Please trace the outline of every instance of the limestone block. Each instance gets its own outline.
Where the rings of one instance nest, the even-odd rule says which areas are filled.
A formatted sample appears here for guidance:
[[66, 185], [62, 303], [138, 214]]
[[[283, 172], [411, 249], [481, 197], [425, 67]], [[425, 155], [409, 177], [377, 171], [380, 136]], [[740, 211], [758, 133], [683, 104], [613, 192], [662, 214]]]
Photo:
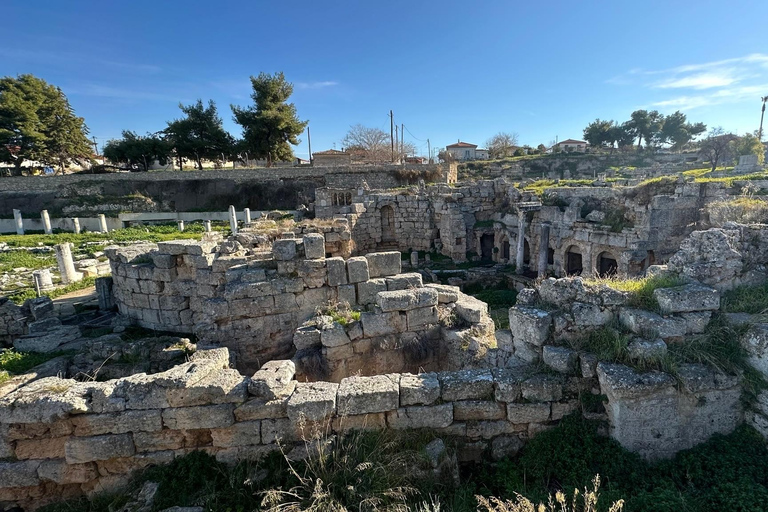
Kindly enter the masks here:
[[39, 320], [29, 323], [27, 327], [27, 332], [30, 334], [38, 334], [43, 333], [49, 330], [58, 328], [62, 326], [61, 320], [57, 317], [48, 317], [41, 320]]
[[358, 304], [362, 305], [375, 304], [376, 302], [378, 293], [386, 291], [386, 280], [381, 278], [379, 279], [371, 279], [367, 281], [357, 283], [357, 298]]
[[518, 400], [521, 395], [521, 384], [524, 379], [525, 373], [518, 370], [510, 369], [494, 369], [492, 372], [494, 380], [494, 399], [501, 402], [512, 402]]
[[514, 306], [509, 309], [509, 318], [510, 328], [515, 342], [520, 341], [539, 347], [543, 345], [549, 338], [552, 322], [552, 318], [551, 314], [545, 311], [525, 306]]
[[116, 435], [103, 435], [91, 437], [70, 437], [67, 441], [65, 446], [66, 460], [68, 464], [80, 464], [94, 461], [107, 460], [119, 457], [129, 457], [135, 454], [135, 447], [132, 438], [130, 434], [118, 434]]
[[350, 343], [334, 347], [322, 347], [322, 354], [324, 359], [330, 362], [339, 361], [343, 361], [353, 357], [354, 355], [354, 346]]
[[347, 276], [346, 263], [342, 257], [334, 257], [326, 259], [326, 264], [328, 275], [327, 277], [328, 281], [328, 285], [333, 287], [347, 284]]
[[371, 278], [390, 276], [400, 274], [402, 270], [401, 253], [396, 251], [365, 254], [365, 257], [368, 261], [369, 274]]
[[13, 343], [14, 347], [20, 352], [52, 352], [61, 345], [80, 338], [80, 330], [78, 326], [74, 325], [67, 325], [48, 330], [43, 333], [26, 335], [16, 338]]
[[234, 411], [236, 421], [249, 421], [261, 419], [270, 419], [287, 417], [287, 403], [296, 386], [296, 381], [291, 381], [288, 387], [287, 393], [272, 400], [266, 400], [252, 399], [237, 407]]
[[507, 416], [509, 421], [516, 424], [533, 423], [543, 423], [550, 419], [550, 403], [509, 403], [507, 406]]
[[320, 233], [310, 233], [303, 236], [303, 242], [306, 259], [321, 259], [325, 257], [325, 237]]
[[41, 320], [52, 316], [55, 314], [53, 301], [48, 296], [26, 300], [24, 305], [29, 308], [30, 312], [35, 320]]
[[38, 475], [38, 469], [41, 463], [40, 461], [31, 461], [11, 462], [0, 462], [0, 489], [5, 489], [19, 487], [30, 487], [39, 485], [40, 481]]
[[57, 419], [65, 418], [74, 414], [82, 414], [90, 412], [87, 387], [71, 379], [61, 379], [57, 377], [47, 377], [32, 382], [11, 392], [0, 400], [0, 417], [3, 423], [19, 423], [23, 424], [38, 423], [50, 423]]
[[517, 455], [524, 444], [520, 437], [516, 436], [500, 436], [493, 439], [491, 443], [491, 455], [494, 460], [499, 460]]
[[354, 430], [359, 431], [381, 430], [386, 428], [386, 413], [370, 413], [353, 416], [345, 416], [333, 418], [332, 429], [335, 432], [346, 432]]
[[350, 340], [344, 327], [331, 319], [331, 320], [320, 327], [321, 339], [321, 344], [325, 347], [333, 348], [334, 347], [338, 347], [349, 344]]
[[431, 325], [436, 325], [438, 322], [438, 314], [436, 305], [430, 307], [413, 309], [406, 312], [407, 330], [411, 331], [415, 331], [423, 329]]
[[768, 324], [761, 323], [752, 326], [746, 334], [742, 337], [741, 342], [749, 357], [749, 364], [768, 379]]
[[300, 327], [293, 333], [293, 343], [297, 350], [302, 350], [321, 345], [321, 333], [315, 326], [311, 325], [309, 326]]
[[436, 428], [442, 428], [450, 426], [453, 421], [453, 404], [448, 403], [444, 404], [431, 406], [415, 406], [400, 408], [394, 411], [387, 412], [387, 423], [390, 428], [399, 429]]
[[436, 306], [438, 302], [438, 294], [436, 290], [429, 288], [419, 288], [415, 289], [391, 291], [385, 291], [379, 292], [376, 296], [376, 302], [383, 312], [398, 311], [406, 311], [418, 308], [423, 308], [431, 306]]
[[162, 414], [164, 426], [170, 429], [193, 429], [222, 428], [230, 426], [234, 421], [233, 413], [234, 405], [230, 404], [221, 404], [217, 405], [188, 407], [165, 409]]
[[281, 418], [277, 419], [266, 419], [261, 421], [261, 440], [263, 444], [267, 444], [274, 443], [278, 441], [290, 441], [297, 437], [296, 435], [296, 431], [299, 426], [292, 423], [292, 421], [287, 418]]
[[711, 311], [704, 311], [700, 312], [679, 313], [679, 317], [684, 321], [686, 333], [691, 334], [699, 334], [704, 332], [711, 319], [712, 313]]
[[683, 319], [672, 317], [664, 318], [657, 314], [649, 311], [629, 308], [621, 308], [619, 315], [619, 319], [621, 324], [636, 334], [647, 336], [654, 333], [663, 339], [676, 338], [683, 337], [686, 333], [686, 323]]
[[256, 445], [260, 444], [261, 438], [261, 421], [248, 421], [236, 423], [226, 428], [211, 430], [211, 437], [213, 446], [226, 448], [238, 446], [251, 445]]
[[294, 392], [289, 399], [287, 406], [287, 413], [292, 422], [297, 422], [302, 418], [307, 421], [320, 421], [336, 413], [336, 403], [337, 393], [339, 385], [331, 382], [312, 382], [308, 383], [298, 383]]
[[610, 322], [613, 318], [612, 312], [608, 310], [602, 310], [599, 305], [582, 303], [583, 302], [574, 302], [571, 306], [571, 311], [576, 325], [583, 326], [596, 327], [604, 325]]
[[486, 303], [467, 295], [461, 294], [457, 302], [455, 310], [459, 317], [470, 323], [477, 323], [481, 322], [484, 315], [487, 315], [488, 311], [488, 307]]
[[293, 361], [287, 360], [274, 360], [266, 363], [255, 373], [248, 384], [248, 392], [252, 395], [263, 400], [272, 400], [285, 395], [293, 388], [292, 384], [295, 374], [295, 365]]
[[578, 361], [578, 354], [573, 350], [566, 347], [560, 347], [547, 345], [542, 348], [542, 359], [545, 364], [557, 372], [565, 374], [573, 373], [576, 369]]
[[667, 353], [667, 344], [662, 339], [658, 339], [651, 341], [640, 339], [635, 339], [628, 344], [627, 349], [630, 357], [639, 360], [650, 360], [663, 358]]
[[41, 481], [49, 481], [61, 485], [86, 483], [99, 477], [95, 463], [75, 464], [69, 464], [63, 459], [52, 459], [42, 461], [37, 471]]
[[532, 363], [541, 360], [541, 347], [529, 344], [522, 340], [514, 338], [513, 343], [515, 351], [514, 352], [515, 357], [525, 362]]
[[[370, 277], [368, 262], [367, 258], [360, 256], [362, 257], [353, 257], [348, 259], [346, 263], [347, 266], [348, 278], [349, 283], [361, 283], [369, 280], [371, 276]], [[386, 290], [386, 284], [384, 289]]]
[[386, 278], [387, 288], [388, 291], [406, 290], [412, 288], [419, 288], [423, 287], [422, 278], [421, 274], [417, 273], [404, 273], [395, 276]]
[[349, 377], [342, 380], [338, 390], [338, 414], [342, 416], [352, 416], [370, 413], [384, 412], [394, 410], [399, 407], [399, 375], [394, 374], [390, 375], [378, 375], [367, 377]]
[[205, 366], [212, 366], [198, 363], [200, 369], [199, 378], [187, 380], [181, 385], [172, 385], [166, 392], [167, 401], [170, 407], [183, 407], [229, 403], [243, 403], [246, 399], [248, 382], [236, 369], [218, 369], [206, 372]]
[[344, 284], [337, 287], [337, 299], [339, 303], [345, 303], [353, 306], [357, 304], [356, 286], [353, 284]]
[[[265, 445], [267, 446], [258, 445], [241, 446], [222, 449], [216, 452], [216, 461], [224, 464], [233, 465], [241, 461], [257, 461], [266, 456], [280, 449], [276, 444]], [[161, 512], [204, 512], [203, 507], [172, 507]]]
[[559, 420], [577, 410], [581, 407], [579, 400], [570, 400], [566, 402], [555, 402], [551, 404], [551, 420], [555, 421]]
[[584, 378], [592, 378], [596, 376], [596, 368], [599, 361], [596, 355], [589, 353], [583, 353], [579, 355], [581, 375]]
[[137, 453], [197, 448], [210, 445], [212, 441], [209, 429], [187, 430], [170, 430], [166, 429], [158, 432], [134, 432], [133, 437]]
[[405, 373], [401, 375], [399, 384], [400, 388], [400, 406], [421, 405], [430, 405], [437, 401], [440, 397], [440, 383], [436, 373], [425, 373], [416, 375]]
[[436, 284], [429, 283], [424, 286], [430, 288], [437, 290], [438, 294], [438, 302], [442, 304], [454, 302], [458, 300], [460, 291], [459, 287], [446, 285]]
[[288, 261], [294, 259], [296, 256], [296, 239], [280, 239], [273, 242], [272, 250], [274, 259], [280, 261]]
[[619, 364], [600, 362], [597, 367], [597, 372], [601, 391], [608, 396], [609, 401], [625, 399], [633, 399], [655, 394], [661, 391], [673, 392], [676, 382], [674, 376], [664, 373], [655, 371], [643, 373], [639, 373], [627, 366]]
[[563, 394], [563, 385], [561, 379], [552, 375], [540, 374], [532, 377], [526, 380], [522, 383], [522, 397], [533, 402], [541, 402], [556, 401], [561, 399]]
[[73, 417], [71, 421], [74, 428], [74, 435], [79, 436], [89, 436], [107, 434], [119, 434], [137, 431], [156, 431], [162, 429], [162, 419], [160, 410], [130, 410], [116, 413], [79, 415]]
[[506, 418], [506, 409], [503, 403], [493, 401], [481, 400], [464, 400], [454, 402], [454, 421], [461, 421], [490, 420], [500, 420]]
[[387, 313], [362, 313], [361, 320], [364, 336], [370, 338], [400, 333], [407, 330], [407, 322], [406, 315], [394, 311]]
[[653, 291], [653, 295], [659, 304], [662, 311], [666, 313], [676, 313], [702, 311], [714, 311], [720, 309], [720, 292], [713, 288], [696, 283], [691, 283], [686, 285], [670, 288], [659, 288]]
[[514, 353], [514, 347], [512, 334], [509, 329], [495, 331], [495, 338], [497, 343], [497, 347], [505, 352]]
[[441, 396], [444, 401], [470, 400], [477, 399], [485, 399], [491, 396], [494, 390], [494, 385], [493, 376], [490, 370], [463, 370], [452, 372], [442, 372], [438, 374], [442, 388]]
[[20, 460], [33, 459], [64, 458], [65, 452], [65, 444], [68, 437], [57, 437], [38, 439], [20, 440], [16, 442], [15, 453], [15, 457]]

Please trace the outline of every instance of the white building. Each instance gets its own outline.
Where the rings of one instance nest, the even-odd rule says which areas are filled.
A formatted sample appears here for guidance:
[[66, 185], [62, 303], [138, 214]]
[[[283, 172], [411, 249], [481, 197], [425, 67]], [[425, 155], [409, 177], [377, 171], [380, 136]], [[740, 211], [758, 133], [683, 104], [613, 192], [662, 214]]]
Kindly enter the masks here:
[[574, 152], [585, 153], [588, 143], [585, 141], [571, 139], [567, 139], [558, 143], [557, 145], [560, 150], [564, 152]]
[[478, 149], [478, 146], [473, 144], [459, 141], [457, 143], [446, 146], [446, 152], [452, 155], [457, 160], [481, 160], [488, 159], [488, 150], [484, 149]]

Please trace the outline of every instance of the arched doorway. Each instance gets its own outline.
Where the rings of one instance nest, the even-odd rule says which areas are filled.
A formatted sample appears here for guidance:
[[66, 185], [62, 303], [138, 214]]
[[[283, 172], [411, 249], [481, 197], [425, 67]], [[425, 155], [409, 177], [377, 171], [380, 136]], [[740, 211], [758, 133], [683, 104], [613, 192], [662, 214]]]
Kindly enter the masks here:
[[482, 235], [481, 236], [480, 240], [481, 256], [482, 261], [492, 261], [493, 255], [493, 251], [495, 238], [492, 233], [487, 233]]
[[395, 216], [394, 209], [391, 205], [386, 205], [381, 208], [381, 217], [382, 239], [383, 242], [396, 241], [395, 232]]
[[524, 264], [529, 265], [530, 263], [530, 246], [528, 240], [524, 240], [524, 253], [523, 260]]
[[616, 275], [618, 270], [617, 259], [611, 254], [607, 252], [603, 252], [598, 255], [597, 264], [597, 270], [600, 277], [607, 277], [611, 276]]
[[582, 255], [579, 247], [572, 245], [566, 250], [565, 257], [565, 269], [566, 275], [580, 275], [583, 270]]

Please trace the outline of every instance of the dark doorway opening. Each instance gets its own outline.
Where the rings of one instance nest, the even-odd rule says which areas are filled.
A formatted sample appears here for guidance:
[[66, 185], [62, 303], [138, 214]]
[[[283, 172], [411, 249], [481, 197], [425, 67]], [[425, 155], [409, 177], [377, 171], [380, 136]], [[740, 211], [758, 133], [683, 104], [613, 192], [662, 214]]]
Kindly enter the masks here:
[[382, 242], [395, 241], [395, 218], [393, 206], [386, 205], [381, 208]]
[[597, 268], [598, 266], [598, 272], [601, 277], [607, 277], [612, 276], [617, 274], [618, 269], [617, 260], [609, 253], [601, 253], [598, 257]]
[[530, 264], [530, 246], [528, 241], [524, 239], [524, 250], [523, 261], [526, 265]]
[[502, 258], [508, 261], [510, 257], [510, 244], [508, 240], [505, 240], [502, 245]]
[[570, 247], [566, 253], [565, 270], [567, 275], [580, 275], [583, 270], [582, 255], [578, 252], [578, 248], [574, 247]]
[[492, 259], [495, 238], [493, 234], [483, 234], [480, 239], [481, 253], [481, 259], [484, 261], [491, 261]]

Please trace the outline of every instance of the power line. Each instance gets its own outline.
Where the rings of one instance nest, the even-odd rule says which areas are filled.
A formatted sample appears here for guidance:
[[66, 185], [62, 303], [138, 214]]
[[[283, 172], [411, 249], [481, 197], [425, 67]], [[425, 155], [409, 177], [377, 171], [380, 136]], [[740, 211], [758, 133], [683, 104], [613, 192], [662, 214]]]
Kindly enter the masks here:
[[413, 135], [407, 127], [405, 127], [405, 130], [416, 140], [421, 142], [425, 142], [424, 140], [420, 139]]

